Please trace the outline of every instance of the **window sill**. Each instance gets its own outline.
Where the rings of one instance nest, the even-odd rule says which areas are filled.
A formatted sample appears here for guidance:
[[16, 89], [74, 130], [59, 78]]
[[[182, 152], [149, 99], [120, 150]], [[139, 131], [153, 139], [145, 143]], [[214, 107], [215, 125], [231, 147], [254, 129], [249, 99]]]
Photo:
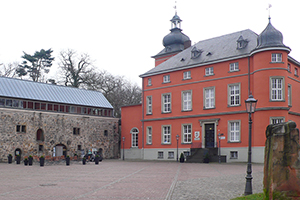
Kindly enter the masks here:
[[237, 107], [242, 105], [240, 104], [236, 105], [228, 105], [228, 107]]
[[204, 75], [204, 77], [214, 76], [216, 74], [207, 74], [209, 75]]
[[170, 82], [172, 81], [167, 81], [169, 82], [162, 82], [162, 84], [172, 83]]
[[185, 145], [189, 145], [193, 143], [191, 142], [183, 142], [180, 144]]
[[167, 114], [171, 113], [171, 111], [169, 112], [163, 112], [160, 114]]
[[215, 107], [211, 107], [209, 108], [203, 107], [203, 110], [206, 110], [215, 109]]
[[181, 110], [181, 112], [190, 112], [194, 110], [191, 109], [189, 110]]
[[161, 145], [171, 145], [171, 143], [161, 143]]
[[226, 143], [241, 143], [241, 141], [229, 141]]
[[153, 115], [152, 113], [147, 113], [146, 116]]
[[284, 62], [270, 62], [270, 64], [284, 64]]
[[182, 79], [182, 81], [189, 80], [193, 79], [191, 78], [186, 78]]
[[239, 72], [241, 70], [239, 69], [237, 70], [228, 71], [228, 73]]
[[285, 100], [279, 100], [273, 99], [275, 100], [272, 99], [268, 101], [271, 102], [285, 102]]

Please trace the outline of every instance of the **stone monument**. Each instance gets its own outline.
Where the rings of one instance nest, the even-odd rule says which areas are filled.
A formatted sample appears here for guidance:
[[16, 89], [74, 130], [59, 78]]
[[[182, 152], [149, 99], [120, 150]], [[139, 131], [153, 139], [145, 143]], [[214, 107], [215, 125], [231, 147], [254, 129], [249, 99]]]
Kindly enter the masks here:
[[273, 125], [269, 125], [266, 130], [265, 156], [264, 161], [264, 191], [267, 199], [276, 199], [280, 196], [291, 199], [300, 199], [300, 157], [299, 134], [299, 129], [296, 128], [296, 123], [292, 121], [287, 122]]

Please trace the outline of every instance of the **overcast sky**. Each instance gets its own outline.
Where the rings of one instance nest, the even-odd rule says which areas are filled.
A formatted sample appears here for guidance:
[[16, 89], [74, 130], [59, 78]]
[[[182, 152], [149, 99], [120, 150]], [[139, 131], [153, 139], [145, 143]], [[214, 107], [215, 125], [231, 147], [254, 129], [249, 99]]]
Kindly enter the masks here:
[[[154, 60], [151, 56], [155, 55], [164, 48], [162, 44], [162, 38], [170, 32], [171, 24], [170, 20], [175, 14], [174, 6], [176, 0], [84, 0], [53, 0], [49, 1], [41, 0], [0, 0], [0, 63], [20, 62], [24, 51], [30, 55], [39, 50], [53, 48], [53, 55], [56, 59], [50, 73], [49, 78], [57, 77], [55, 68], [59, 59], [58, 55], [61, 50], [73, 49], [80, 53], [86, 53], [91, 56], [97, 69], [103, 69], [115, 75], [122, 75], [141, 86], [141, 79], [139, 75], [144, 73], [154, 67]], [[274, 27], [283, 33], [284, 43], [292, 49], [290, 55], [300, 62], [300, 52], [299, 25], [300, 15], [299, 8], [300, 0], [211, 0], [207, 1], [201, 0], [177, 0], [176, 6], [178, 14], [183, 21], [181, 27], [183, 31], [191, 40], [193, 44], [199, 41], [246, 29], [250, 29], [260, 35], [268, 23], [268, 5], [271, 4], [271, 21]]]

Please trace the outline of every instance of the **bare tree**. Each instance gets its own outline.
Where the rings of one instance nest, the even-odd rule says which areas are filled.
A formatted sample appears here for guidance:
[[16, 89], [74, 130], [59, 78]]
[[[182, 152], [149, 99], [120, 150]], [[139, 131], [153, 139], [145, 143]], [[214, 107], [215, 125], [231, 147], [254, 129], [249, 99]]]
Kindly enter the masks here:
[[103, 93], [104, 95], [114, 108], [114, 116], [119, 118], [121, 115], [121, 107], [127, 105], [139, 104], [141, 101], [141, 95], [142, 91], [140, 87], [136, 84], [132, 84], [131, 82], [126, 80], [123, 76], [114, 76], [106, 71], [102, 71], [100, 72], [96, 72], [89, 74], [89, 78], [86, 84], [86, 88], [99, 91]]
[[81, 86], [79, 85], [86, 83], [86, 82], [91, 73], [92, 74], [94, 70], [92, 64], [92, 62], [89, 55], [87, 54], [83, 54], [79, 55], [73, 50], [68, 49], [70, 50], [62, 51], [60, 54], [60, 61], [59, 66], [62, 70], [64, 74], [64, 83], [66, 86], [70, 86], [78, 88]]
[[16, 69], [18, 68], [18, 62], [14, 62], [12, 63], [4, 64], [0, 64], [0, 76], [9, 77], [13, 77], [11, 78], [15, 77], [16, 73]]

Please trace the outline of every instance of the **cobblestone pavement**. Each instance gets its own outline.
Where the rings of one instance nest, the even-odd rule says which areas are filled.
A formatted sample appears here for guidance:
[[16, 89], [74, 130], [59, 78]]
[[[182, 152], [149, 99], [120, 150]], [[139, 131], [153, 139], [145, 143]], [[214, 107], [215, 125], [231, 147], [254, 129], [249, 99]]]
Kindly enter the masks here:
[[[66, 166], [64, 162], [59, 162], [40, 167], [37, 162], [32, 166], [28, 166], [4, 163], [0, 163], [0, 199], [11, 200], [35, 200], [40, 199], [55, 200], [98, 199], [105, 200], [120, 199], [124, 200], [135, 199], [151, 199], [184, 200], [229, 199], [240, 196], [244, 193], [245, 185], [246, 167], [246, 163], [233, 164], [225, 163], [220, 164], [216, 163], [205, 164], [197, 163], [157, 162], [141, 161], [105, 160], [97, 165], [90, 163], [83, 165], [79, 162], [72, 162], [70, 166]], [[253, 193], [257, 193], [262, 192], [263, 164], [253, 164]]]

